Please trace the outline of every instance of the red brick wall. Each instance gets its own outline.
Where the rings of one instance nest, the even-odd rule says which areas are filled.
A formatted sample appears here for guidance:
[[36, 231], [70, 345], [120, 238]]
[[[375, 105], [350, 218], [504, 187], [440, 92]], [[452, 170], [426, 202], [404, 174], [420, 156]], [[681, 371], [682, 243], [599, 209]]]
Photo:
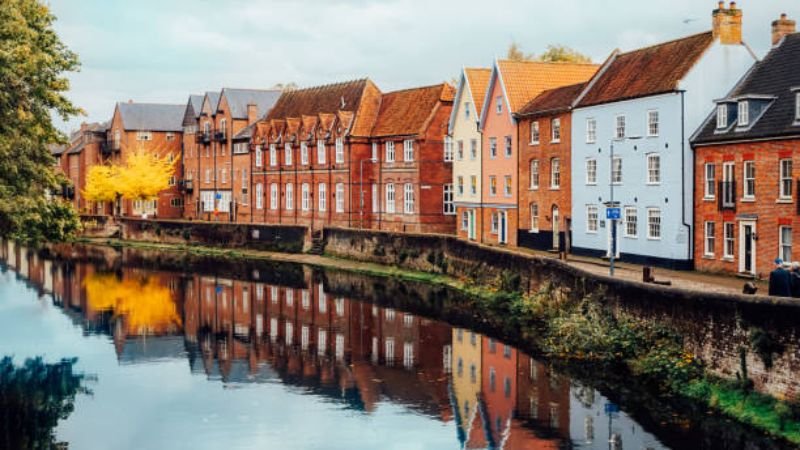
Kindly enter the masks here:
[[[758, 276], [765, 277], [773, 268], [773, 260], [778, 256], [779, 238], [779, 226], [793, 226], [793, 243], [800, 237], [798, 230], [797, 203], [796, 180], [800, 171], [800, 154], [797, 141], [775, 141], [771, 142], [730, 144], [697, 148], [695, 162], [695, 200], [694, 254], [696, 269], [705, 271], [737, 273], [740, 267], [739, 242], [740, 236], [739, 224], [742, 216], [755, 216], [757, 240], [755, 244], [756, 254], [756, 271]], [[736, 186], [736, 211], [720, 211], [718, 202], [720, 194], [718, 185], [715, 199], [705, 199], [705, 163], [714, 163], [716, 168], [716, 181], [722, 181], [723, 162], [733, 162]], [[779, 163], [780, 159], [791, 159], [793, 163], [792, 185], [793, 197], [788, 201], [779, 199]], [[754, 161], [756, 174], [755, 181], [755, 198], [751, 201], [743, 201], [744, 187], [744, 161]], [[723, 258], [724, 235], [723, 231], [725, 222], [734, 223], [734, 250], [732, 258]], [[705, 224], [708, 220], [715, 222], [716, 240], [713, 255], [706, 255], [704, 242]], [[793, 259], [800, 259], [800, 247], [794, 244]]]

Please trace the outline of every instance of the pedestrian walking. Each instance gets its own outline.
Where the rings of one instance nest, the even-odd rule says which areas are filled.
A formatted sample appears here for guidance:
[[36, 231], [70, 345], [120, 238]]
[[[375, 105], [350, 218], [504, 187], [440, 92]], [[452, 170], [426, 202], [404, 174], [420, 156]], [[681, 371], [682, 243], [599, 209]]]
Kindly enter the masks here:
[[792, 297], [792, 292], [791, 273], [784, 267], [784, 263], [781, 258], [776, 258], [774, 262], [775, 264], [775, 269], [770, 273], [769, 282], [769, 296], [788, 297]]

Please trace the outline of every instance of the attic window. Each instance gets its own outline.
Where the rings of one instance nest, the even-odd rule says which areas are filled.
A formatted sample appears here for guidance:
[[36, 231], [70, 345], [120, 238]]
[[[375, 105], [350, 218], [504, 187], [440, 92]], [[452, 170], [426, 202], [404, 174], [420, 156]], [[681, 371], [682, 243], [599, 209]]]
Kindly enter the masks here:
[[496, 110], [497, 114], [501, 114], [503, 109], [503, 100], [502, 96], [498, 96], [496, 99]]
[[726, 128], [728, 124], [728, 108], [726, 104], [721, 104], [717, 106], [717, 128], [720, 129]]
[[738, 126], [747, 126], [749, 123], [749, 102], [745, 100], [738, 102]]

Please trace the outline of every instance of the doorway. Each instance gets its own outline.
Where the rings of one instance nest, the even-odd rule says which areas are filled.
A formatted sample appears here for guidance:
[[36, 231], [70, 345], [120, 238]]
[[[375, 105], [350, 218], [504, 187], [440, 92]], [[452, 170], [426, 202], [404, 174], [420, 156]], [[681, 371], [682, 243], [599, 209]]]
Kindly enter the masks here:
[[499, 218], [499, 243], [504, 244], [508, 243], [507, 230], [507, 212], [505, 211], [498, 212]]
[[552, 245], [554, 250], [560, 250], [560, 216], [558, 206], [554, 205], [552, 209], [552, 231], [553, 235], [552, 238], [553, 240]]
[[468, 218], [468, 238], [471, 240], [476, 240], [476, 214], [474, 209], [470, 209], [467, 214]]
[[739, 271], [744, 274], [756, 276], [756, 249], [755, 245], [756, 233], [756, 223], [753, 221], [742, 221], [740, 224], [739, 259]]

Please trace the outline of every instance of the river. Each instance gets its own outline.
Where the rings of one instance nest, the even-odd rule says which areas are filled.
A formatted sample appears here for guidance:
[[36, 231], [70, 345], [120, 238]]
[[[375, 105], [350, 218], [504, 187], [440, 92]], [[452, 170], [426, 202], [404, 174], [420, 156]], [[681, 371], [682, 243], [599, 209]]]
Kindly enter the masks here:
[[[73, 449], [239, 449], [262, 448], [307, 449], [555, 449], [780, 448], [780, 444], [718, 417], [656, 400], [609, 374], [548, 363], [463, 323], [461, 327], [392, 306], [423, 303], [442, 293], [416, 284], [393, 281], [395, 288], [381, 292], [390, 281], [288, 264], [198, 261], [118, 250], [65, 246], [42, 253], [5, 241], [0, 252], [0, 357], [8, 356], [0, 367], [0, 421], [0, 448], [16, 448], [42, 443]], [[37, 409], [39, 397], [48, 399], [50, 418]]]

